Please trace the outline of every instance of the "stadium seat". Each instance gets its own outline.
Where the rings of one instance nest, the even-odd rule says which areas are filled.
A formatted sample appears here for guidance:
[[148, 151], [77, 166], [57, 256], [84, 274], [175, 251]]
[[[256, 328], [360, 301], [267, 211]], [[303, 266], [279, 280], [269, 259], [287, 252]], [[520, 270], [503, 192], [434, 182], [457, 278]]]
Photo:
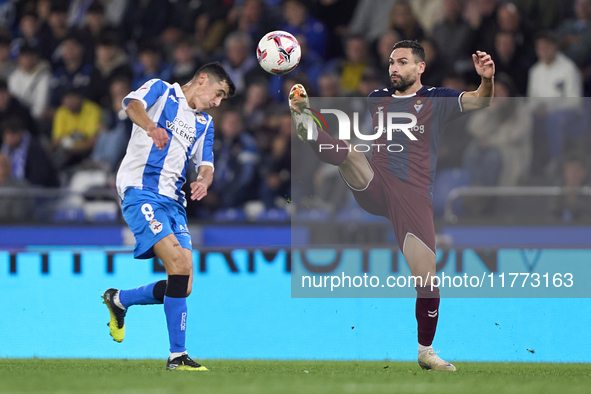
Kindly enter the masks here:
[[[442, 217], [444, 213], [445, 205], [448, 196], [452, 190], [461, 187], [470, 186], [471, 183], [469, 171], [457, 168], [438, 170], [434, 184], [434, 194], [433, 199], [434, 217]], [[464, 208], [462, 202], [458, 199], [454, 204], [454, 213], [459, 216], [464, 215]]]
[[229, 208], [227, 209], [223, 209], [216, 212], [214, 216], [214, 221], [227, 222], [242, 222], [247, 221], [247, 216], [243, 209], [237, 208]]
[[271, 209], [267, 209], [260, 213], [257, 218], [257, 221], [262, 222], [284, 222], [289, 221], [290, 217], [289, 213], [285, 209], [272, 208]]
[[85, 221], [85, 214], [82, 208], [65, 208], [56, 210], [53, 216], [53, 222], [81, 222]]
[[296, 217], [298, 221], [317, 222], [321, 222], [330, 220], [331, 215], [330, 211], [326, 209], [318, 208], [313, 209], [304, 209], [298, 211]]

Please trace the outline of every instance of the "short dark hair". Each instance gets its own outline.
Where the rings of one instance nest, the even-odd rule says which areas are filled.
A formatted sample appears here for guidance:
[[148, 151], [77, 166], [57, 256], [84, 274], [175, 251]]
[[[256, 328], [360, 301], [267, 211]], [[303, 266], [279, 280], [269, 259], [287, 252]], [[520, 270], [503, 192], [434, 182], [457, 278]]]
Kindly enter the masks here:
[[217, 82], [227, 82], [229, 89], [229, 93], [228, 97], [232, 97], [236, 94], [236, 89], [234, 84], [229, 75], [222, 65], [216, 61], [217, 62], [208, 63], [199, 68], [196, 72], [192, 80], [194, 81], [196, 79], [203, 73], [207, 74], [208, 76], [212, 78]]
[[541, 31], [537, 33], [535, 37], [535, 41], [542, 40], [544, 40], [556, 45], [558, 44], [558, 41], [556, 36], [553, 32], [544, 30], [546, 31]]
[[5, 133], [6, 131], [17, 132], [26, 131], [26, 127], [23, 121], [18, 117], [14, 116], [11, 116], [2, 121], [0, 125], [0, 130], [4, 131]]
[[421, 44], [417, 41], [411, 40], [403, 40], [396, 43], [393, 47], [393, 51], [397, 49], [406, 48], [411, 49], [412, 53], [419, 62], [425, 62], [425, 51]]

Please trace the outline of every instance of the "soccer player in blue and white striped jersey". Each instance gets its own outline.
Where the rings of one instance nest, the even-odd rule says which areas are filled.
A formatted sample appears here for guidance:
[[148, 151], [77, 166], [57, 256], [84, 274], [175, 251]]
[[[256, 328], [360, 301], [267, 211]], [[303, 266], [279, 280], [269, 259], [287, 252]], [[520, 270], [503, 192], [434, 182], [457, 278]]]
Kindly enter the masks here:
[[186, 201], [182, 187], [185, 183], [188, 165], [192, 161], [198, 173], [197, 180], [191, 183], [191, 200], [200, 200], [205, 196], [213, 178], [213, 145], [214, 127], [212, 117], [203, 111], [220, 105], [221, 101], [234, 95], [235, 87], [230, 77], [219, 63], [209, 63], [199, 69], [191, 81], [181, 87], [178, 83], [170, 84], [158, 79], [152, 79], [123, 99], [123, 107], [134, 124], [127, 150], [117, 175], [117, 189], [122, 201], [123, 216], [136, 239], [134, 258], [147, 259], [156, 256], [162, 261], [169, 279], [128, 290], [109, 289], [102, 295], [110, 313], [110, 333], [115, 341], [122, 342], [125, 334], [124, 319], [127, 309], [133, 305], [163, 304], [167, 321], [170, 343], [170, 354], [166, 369], [201, 371], [208, 370], [189, 358], [185, 346], [185, 334], [187, 314], [186, 298], [191, 292], [193, 274], [192, 269], [192, 248], [185, 209]]

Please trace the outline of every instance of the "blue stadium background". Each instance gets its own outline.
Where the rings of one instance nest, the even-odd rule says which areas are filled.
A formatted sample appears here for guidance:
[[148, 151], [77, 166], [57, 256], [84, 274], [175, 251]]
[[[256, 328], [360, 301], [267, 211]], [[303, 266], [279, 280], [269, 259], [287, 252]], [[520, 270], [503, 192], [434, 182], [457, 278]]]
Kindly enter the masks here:
[[[189, 346], [202, 358], [334, 359], [412, 359], [417, 347], [413, 299], [292, 299], [286, 251], [292, 243], [303, 249], [325, 243], [354, 243], [341, 218], [352, 210], [350, 200], [334, 201], [336, 210], [322, 203], [331, 178], [319, 170], [301, 191], [316, 195], [302, 207], [292, 194], [291, 164], [292, 148], [291, 120], [285, 104], [286, 92], [294, 82], [304, 83], [316, 97], [362, 96], [389, 83], [385, 69], [392, 44], [401, 39], [419, 39], [427, 50], [428, 66], [423, 83], [465, 90], [478, 87], [469, 56], [476, 48], [491, 53], [497, 64], [497, 91], [517, 104], [547, 96], [555, 100], [544, 110], [526, 104], [511, 112], [499, 105], [496, 116], [466, 117], [449, 128], [440, 152], [434, 202], [439, 245], [446, 248], [563, 249], [565, 259], [591, 247], [590, 171], [587, 154], [590, 145], [588, 100], [577, 100], [591, 94], [591, 2], [584, 0], [463, 1], [459, 0], [288, 0], [128, 1], [124, 0], [0, 1], [0, 274], [0, 357], [68, 357], [161, 358], [168, 348], [162, 309], [145, 307], [130, 311], [126, 342], [116, 345], [107, 334], [105, 310], [99, 297], [106, 287], [132, 287], [164, 276], [151, 261], [134, 261], [129, 254], [131, 241], [120, 216], [113, 181], [131, 126], [119, 104], [121, 97], [153, 77], [185, 83], [202, 63], [221, 60], [238, 86], [238, 96], [212, 112], [216, 123], [216, 178], [206, 201], [188, 207], [197, 268], [206, 253], [207, 269], [196, 276], [194, 293], [189, 300]], [[589, 299], [574, 299], [449, 299], [444, 303], [435, 345], [448, 360], [591, 362], [589, 354], [580, 350], [591, 348]], [[294, 33], [303, 47], [302, 63], [290, 75], [278, 77], [265, 74], [256, 64], [254, 48], [261, 36], [276, 28]], [[390, 228], [359, 212], [354, 218], [355, 233], [367, 232], [369, 243], [395, 245]], [[485, 186], [484, 194], [450, 203], [451, 215], [443, 215], [452, 189]], [[538, 69], [551, 68], [555, 84], [539, 83]], [[269, 264], [255, 249], [282, 249]], [[485, 124], [499, 124], [486, 139], [480, 131]], [[225, 257], [238, 253], [236, 271], [232, 271]], [[533, 190], [534, 196], [517, 196], [529, 187], [558, 187]], [[577, 189], [577, 195], [566, 196], [563, 186]], [[243, 254], [252, 253], [253, 270]], [[329, 227], [315, 228], [320, 221]]]

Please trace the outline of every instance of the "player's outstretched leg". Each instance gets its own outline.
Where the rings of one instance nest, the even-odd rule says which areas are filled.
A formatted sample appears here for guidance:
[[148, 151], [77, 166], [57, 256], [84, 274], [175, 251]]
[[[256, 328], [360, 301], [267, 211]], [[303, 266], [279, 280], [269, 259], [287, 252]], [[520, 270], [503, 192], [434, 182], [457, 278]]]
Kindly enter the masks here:
[[432, 344], [436, 331], [439, 314], [440, 296], [438, 287], [432, 289], [428, 284], [430, 279], [435, 273], [435, 256], [431, 250], [417, 238], [407, 233], [403, 252], [411, 270], [413, 276], [422, 278], [422, 283], [416, 287], [417, 293], [417, 298], [415, 310], [418, 328], [418, 362], [422, 369], [427, 369], [449, 371], [456, 371], [455, 366], [441, 359], [432, 348]]
[[134, 289], [126, 290], [108, 289], [102, 296], [103, 299], [109, 310], [111, 318], [109, 323], [110, 333], [114, 340], [118, 342], [122, 342], [124, 338], [125, 334], [124, 318], [126, 314], [127, 308], [133, 305], [143, 305], [162, 304], [163, 302], [166, 285], [166, 279], [143, 286], [138, 287]]
[[[368, 162], [363, 153], [355, 151], [347, 142], [331, 137], [327, 132], [313, 125], [310, 119], [310, 115], [306, 112], [309, 107], [309, 97], [304, 87], [300, 84], [296, 84], [291, 89], [289, 95], [289, 104], [291, 112], [296, 128], [296, 132], [300, 140], [308, 143], [318, 158], [323, 162], [334, 165], [339, 166], [339, 171], [347, 182], [349, 186], [356, 190], [362, 190], [366, 188], [373, 177], [373, 172]], [[308, 139], [308, 129], [312, 124], [312, 136]]]

